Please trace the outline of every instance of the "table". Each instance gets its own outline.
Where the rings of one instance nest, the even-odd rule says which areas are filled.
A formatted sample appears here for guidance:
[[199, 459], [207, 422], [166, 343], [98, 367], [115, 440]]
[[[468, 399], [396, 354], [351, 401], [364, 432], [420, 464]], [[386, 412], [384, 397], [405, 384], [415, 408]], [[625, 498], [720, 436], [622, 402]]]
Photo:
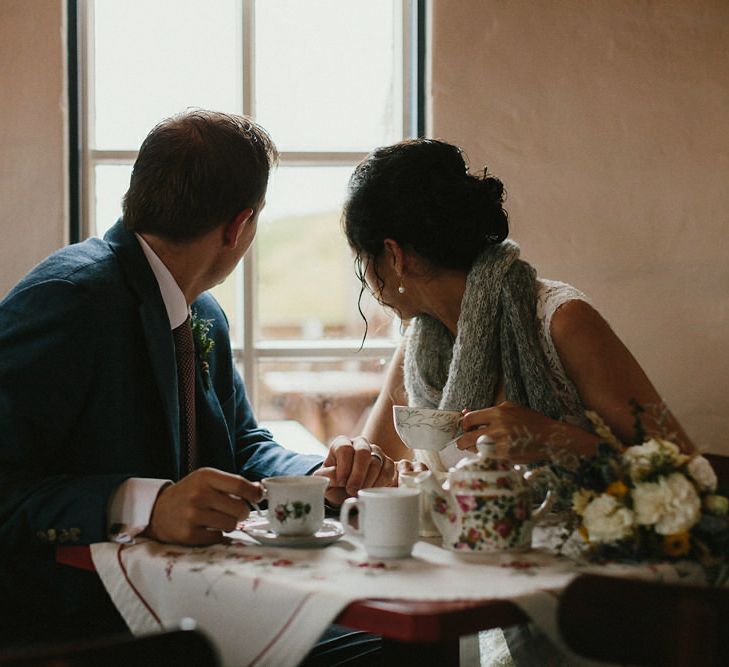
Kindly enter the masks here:
[[[459, 638], [490, 628], [503, 627], [528, 622], [529, 617], [511, 601], [502, 599], [492, 599], [453, 601], [437, 601], [368, 599], [355, 601], [346, 606], [335, 620], [339, 625], [383, 636], [384, 649], [390, 656], [415, 661], [424, 667], [431, 665], [455, 666], [459, 664]], [[59, 563], [90, 571], [95, 571], [89, 548], [85, 546], [58, 546], [56, 559]]]
[[[491, 627], [503, 627], [532, 620], [565, 652], [557, 626], [557, 611], [560, 594], [579, 574], [597, 571], [606, 575], [689, 582], [698, 572], [689, 564], [587, 566], [537, 549], [521, 555], [507, 552], [482, 556], [477, 561], [421, 540], [415, 547], [413, 558], [396, 561], [369, 560], [357, 539], [344, 538], [326, 549], [301, 550], [266, 547], [238, 538], [228, 544], [194, 548], [140, 541], [134, 545], [92, 544], [93, 564], [84, 548], [67, 547], [59, 550], [58, 562], [78, 566], [95, 567], [120, 612], [136, 635], [171, 628], [187, 615], [195, 618], [202, 630], [209, 633], [230, 665], [296, 665], [331, 621], [385, 636], [385, 649], [395, 658], [428, 665], [458, 665], [458, 638]], [[229, 622], [253, 611], [255, 623]]]

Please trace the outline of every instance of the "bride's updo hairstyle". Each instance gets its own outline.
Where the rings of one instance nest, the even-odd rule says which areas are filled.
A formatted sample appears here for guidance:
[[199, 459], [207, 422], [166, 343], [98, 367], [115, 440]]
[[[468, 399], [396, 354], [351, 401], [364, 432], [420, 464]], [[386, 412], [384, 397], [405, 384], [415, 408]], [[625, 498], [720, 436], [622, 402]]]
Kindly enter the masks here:
[[414, 139], [374, 150], [356, 168], [349, 182], [348, 198], [344, 208], [343, 227], [349, 243], [356, 255], [356, 270], [361, 280], [368, 261], [376, 262], [383, 252], [385, 238], [391, 238], [403, 247], [414, 251], [431, 265], [432, 270], [446, 269], [469, 270], [477, 256], [489, 245], [502, 242], [508, 236], [508, 216], [503, 207], [504, 187], [499, 179], [484, 173], [481, 177], [470, 174], [460, 148], [442, 141], [431, 139]]

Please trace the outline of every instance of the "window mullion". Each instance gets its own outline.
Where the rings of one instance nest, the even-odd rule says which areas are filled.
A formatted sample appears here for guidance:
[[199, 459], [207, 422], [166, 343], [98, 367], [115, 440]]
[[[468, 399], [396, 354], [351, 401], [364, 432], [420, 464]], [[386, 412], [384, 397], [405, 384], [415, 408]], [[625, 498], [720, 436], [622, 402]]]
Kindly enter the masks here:
[[133, 150], [99, 150], [93, 149], [87, 151], [91, 160], [95, 163], [128, 163], [133, 164], [137, 157], [139, 151]]
[[302, 167], [309, 166], [345, 166], [355, 168], [353, 167], [366, 157], [367, 152], [361, 151], [348, 152], [344, 151], [284, 151], [280, 152], [281, 165]]
[[[255, 345], [255, 263], [256, 249], [254, 244], [243, 260], [242, 320], [243, 346], [242, 351], [243, 373], [248, 397], [254, 411], [258, 411], [256, 379], [257, 371], [257, 363]], [[242, 37], [243, 113], [254, 118], [255, 109], [255, 0], [243, 0], [242, 23]]]
[[95, 116], [94, 71], [94, 32], [93, 27], [94, 21], [93, 2], [89, 0], [85, 2], [82, 0], [82, 7], [78, 15], [83, 15], [79, 32], [80, 47], [79, 64], [79, 91], [82, 114], [79, 127], [82, 154], [80, 164], [81, 173], [80, 192], [81, 223], [80, 228], [81, 238], [85, 238], [95, 233], [95, 166], [91, 152], [91, 129], [95, 123]]
[[402, 108], [403, 116], [403, 134], [407, 137], [417, 136], [417, 129], [414, 121], [416, 116], [413, 112], [415, 99], [414, 94], [417, 88], [413, 79], [414, 64], [418, 55], [413, 48], [417, 48], [416, 32], [417, 28], [417, 11], [413, 0], [401, 0], [400, 10], [401, 14], [402, 64], [402, 94], [403, 104]]

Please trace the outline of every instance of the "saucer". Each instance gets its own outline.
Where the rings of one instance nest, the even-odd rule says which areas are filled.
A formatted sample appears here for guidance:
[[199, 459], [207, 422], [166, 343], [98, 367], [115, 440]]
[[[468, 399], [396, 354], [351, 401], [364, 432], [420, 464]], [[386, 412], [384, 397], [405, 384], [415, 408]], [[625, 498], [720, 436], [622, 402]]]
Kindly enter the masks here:
[[241, 527], [242, 531], [255, 540], [264, 545], [293, 548], [316, 548], [325, 546], [338, 540], [343, 536], [344, 531], [340, 524], [330, 519], [325, 519], [321, 528], [313, 535], [278, 535], [271, 530], [268, 520], [263, 519], [253, 522], [248, 522]]

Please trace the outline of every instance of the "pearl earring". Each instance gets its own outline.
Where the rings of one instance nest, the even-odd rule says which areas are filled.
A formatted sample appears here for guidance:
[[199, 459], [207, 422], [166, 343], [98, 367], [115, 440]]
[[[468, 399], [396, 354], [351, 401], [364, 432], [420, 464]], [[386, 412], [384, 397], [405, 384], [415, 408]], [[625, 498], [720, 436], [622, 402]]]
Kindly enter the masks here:
[[405, 289], [401, 280], [401, 282], [398, 288], [398, 291], [400, 294], [404, 294], [406, 290]]

